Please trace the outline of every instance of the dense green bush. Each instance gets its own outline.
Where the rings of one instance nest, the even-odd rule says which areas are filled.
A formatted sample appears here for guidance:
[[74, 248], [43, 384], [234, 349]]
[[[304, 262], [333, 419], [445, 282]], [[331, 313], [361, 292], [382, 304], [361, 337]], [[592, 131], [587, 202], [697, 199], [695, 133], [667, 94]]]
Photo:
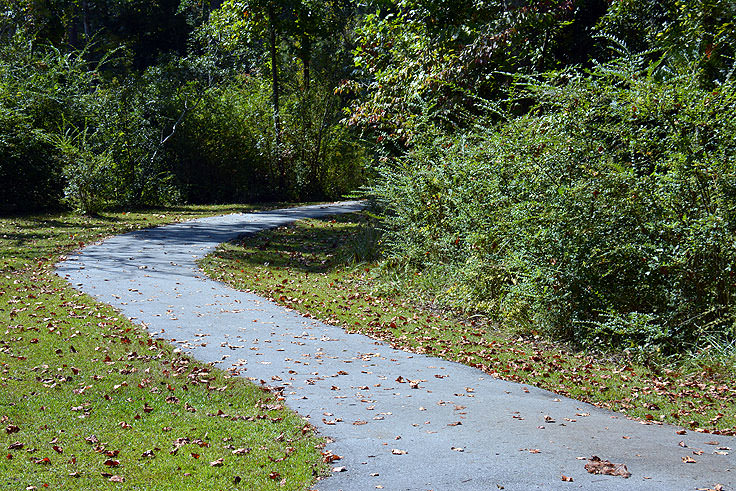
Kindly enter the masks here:
[[[281, 63], [279, 136], [275, 134], [273, 86], [263, 65], [261, 44], [242, 46], [242, 53], [223, 53], [221, 33], [216, 30], [207, 49], [193, 43], [189, 55], [162, 52], [165, 43], [148, 54], [126, 49], [139, 43], [131, 39], [112, 50], [116, 36], [106, 30], [102, 13], [120, 14], [119, 5], [108, 5], [71, 19], [58, 19], [35, 12], [25, 15], [20, 3], [0, 12], [0, 176], [5, 189], [0, 201], [2, 210], [26, 210], [64, 205], [84, 213], [95, 213], [109, 206], [135, 207], [165, 204], [181, 200], [193, 202], [240, 202], [258, 200], [312, 200], [338, 198], [358, 187], [363, 181], [363, 166], [367, 156], [356, 135], [339, 125], [345, 100], [333, 91], [340, 70], [332, 70], [333, 60], [322, 56], [332, 42], [341, 46], [339, 60], [347, 57], [343, 40], [311, 39], [313, 51], [299, 51], [300, 70], [289, 50], [297, 34], [284, 33], [278, 45]], [[95, 36], [72, 32], [88, 19]]]
[[0, 197], [0, 211], [15, 210], [23, 205], [29, 208], [50, 206], [56, 204], [61, 197], [62, 181], [60, 170], [55, 164], [56, 151], [44, 137], [24, 116], [6, 107], [0, 101], [0, 181], [4, 185]]
[[160, 114], [145, 114], [145, 104], [141, 104], [141, 88], [133, 75], [123, 82], [102, 76], [102, 69], [115, 54], [90, 63], [87, 50], [62, 51], [52, 46], [37, 44], [19, 34], [0, 49], [0, 142], [0, 174], [7, 185], [3, 194], [2, 207], [7, 209], [28, 210], [59, 205], [62, 199], [73, 208], [86, 213], [93, 213], [108, 205], [149, 205], [169, 201], [172, 197], [169, 174], [162, 168], [161, 159], [153, 158], [159, 130], [152, 123]]
[[544, 331], [582, 345], [669, 354], [735, 339], [736, 250], [734, 243], [736, 223], [736, 86], [731, 80], [712, 90], [700, 89], [697, 70], [665, 80], [654, 68], [645, 69], [634, 56], [583, 73], [570, 71], [557, 74], [544, 81], [526, 81], [516, 86], [522, 97], [539, 102], [525, 117], [508, 117], [502, 124], [482, 123], [461, 136], [440, 136], [416, 147], [406, 158], [384, 166], [380, 183], [370, 190], [386, 209], [387, 245], [392, 262], [413, 268], [434, 280], [439, 299], [470, 309], [489, 310], [519, 329]]

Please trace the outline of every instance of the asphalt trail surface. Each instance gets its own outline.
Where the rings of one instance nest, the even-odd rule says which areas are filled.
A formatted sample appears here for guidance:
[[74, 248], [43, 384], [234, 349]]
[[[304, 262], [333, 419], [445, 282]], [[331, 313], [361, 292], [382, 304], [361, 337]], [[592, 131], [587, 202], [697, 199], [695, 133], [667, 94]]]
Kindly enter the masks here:
[[[58, 264], [58, 273], [80, 290], [119, 309], [133, 321], [145, 325], [153, 336], [164, 338], [200, 360], [284, 387], [287, 403], [334, 441], [327, 448], [343, 458], [332, 465], [347, 467], [314, 486], [321, 490], [531, 490], [536, 489], [687, 490], [712, 488], [718, 482], [728, 490], [736, 488], [736, 438], [695, 433], [676, 434], [677, 427], [638, 423], [620, 415], [529, 386], [501, 381], [470, 367], [430, 357], [399, 351], [386, 344], [308, 318], [252, 294], [240, 292], [205, 277], [195, 263], [222, 242], [307, 217], [318, 217], [359, 210], [361, 203], [345, 202], [256, 213], [214, 217], [128, 233], [87, 247]], [[631, 478], [589, 474], [583, 467], [592, 455], [628, 466]], [[682, 459], [689, 456], [697, 462], [685, 464]], [[574, 478], [573, 482], [562, 482], [562, 475]]]

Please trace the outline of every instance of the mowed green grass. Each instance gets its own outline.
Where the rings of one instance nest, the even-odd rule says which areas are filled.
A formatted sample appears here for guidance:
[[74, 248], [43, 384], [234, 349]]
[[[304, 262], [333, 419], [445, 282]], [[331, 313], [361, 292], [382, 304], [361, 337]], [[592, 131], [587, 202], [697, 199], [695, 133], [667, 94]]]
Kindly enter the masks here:
[[53, 265], [67, 252], [110, 235], [178, 220], [248, 210], [240, 206], [186, 207], [140, 213], [112, 213], [93, 218], [62, 214], [0, 218], [0, 489], [139, 489], [143, 490], [182, 489], [202, 490], [233, 489], [305, 489], [327, 470], [320, 451], [323, 443], [299, 415], [283, 407], [281, 395], [179, 354], [164, 340], [152, 338], [143, 327], [132, 324], [117, 312], [70, 288], [53, 270]]
[[200, 263], [208, 274], [237, 288], [258, 293], [312, 317], [384, 340], [401, 349], [440, 357], [474, 366], [496, 377], [532, 385], [620, 412], [649, 424], [664, 422], [680, 425], [691, 431], [707, 431], [726, 434], [736, 434], [736, 388], [733, 371], [711, 366], [643, 366], [625, 358], [576, 353], [562, 347], [532, 339], [525, 339], [502, 332], [492, 323], [480, 317], [463, 318], [451, 312], [428, 308], [413, 286], [414, 280], [405, 274], [399, 280], [404, 292], [386, 295], [386, 282], [403, 273], [388, 270], [379, 263], [353, 263], [354, 251], [366, 250], [366, 218], [361, 213], [320, 220], [307, 220], [225, 244]]

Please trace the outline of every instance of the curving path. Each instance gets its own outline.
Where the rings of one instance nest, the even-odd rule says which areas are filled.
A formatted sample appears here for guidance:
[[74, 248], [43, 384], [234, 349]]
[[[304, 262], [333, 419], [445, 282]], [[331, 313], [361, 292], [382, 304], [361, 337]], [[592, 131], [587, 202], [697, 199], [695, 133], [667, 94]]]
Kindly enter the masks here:
[[[285, 386], [286, 402], [334, 440], [327, 448], [344, 458], [333, 465], [347, 467], [315, 486], [321, 490], [525, 490], [541, 489], [662, 490], [690, 490], [722, 484], [726, 490], [736, 487], [736, 439], [690, 432], [681, 437], [672, 426], [645, 425], [601, 409], [534, 388], [498, 380], [472, 368], [430, 357], [398, 351], [385, 344], [307, 318], [254, 295], [240, 292], [204, 277], [194, 262], [228, 239], [301, 219], [359, 210], [360, 202], [343, 203], [208, 218], [125, 234], [87, 247], [58, 265], [58, 272], [79, 289], [119, 309], [127, 316], [200, 359], [224, 368], [239, 368], [241, 374]], [[587, 474], [583, 458], [593, 455], [627, 465], [631, 478]], [[732, 447], [730, 455], [714, 454], [718, 447]], [[420, 380], [418, 389], [396, 379]], [[682, 463], [684, 456], [694, 457], [696, 463]], [[574, 482], [562, 482], [562, 475], [572, 477]]]

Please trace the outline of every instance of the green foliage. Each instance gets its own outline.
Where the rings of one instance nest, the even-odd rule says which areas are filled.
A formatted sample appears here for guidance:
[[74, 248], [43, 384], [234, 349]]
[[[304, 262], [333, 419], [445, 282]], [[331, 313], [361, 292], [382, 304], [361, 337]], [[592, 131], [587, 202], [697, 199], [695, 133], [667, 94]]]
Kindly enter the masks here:
[[352, 234], [348, 236], [345, 254], [349, 262], [358, 263], [373, 262], [380, 258], [381, 252], [381, 232], [374, 219], [360, 224]]
[[[0, 196], [0, 210], [10, 210], [24, 204], [31, 208], [53, 205], [60, 199], [62, 184], [60, 169], [53, 163], [56, 153], [46, 140], [43, 133], [34, 128], [25, 116], [5, 106], [0, 101], [0, 182], [4, 183]], [[9, 95], [5, 93], [2, 97]]]
[[114, 174], [113, 163], [109, 153], [97, 154], [91, 148], [87, 136], [87, 129], [77, 132], [70, 128], [62, 134], [54, 135], [48, 137], [53, 145], [59, 150], [63, 164], [63, 175], [66, 181], [65, 194], [65, 202], [80, 213], [93, 215], [102, 210], [106, 202], [111, 198]]
[[671, 354], [703, 347], [707, 339], [734, 340], [733, 273], [736, 259], [733, 248], [736, 177], [733, 171], [736, 152], [736, 88], [730, 80], [713, 91], [701, 90], [697, 72], [661, 83], [636, 56], [599, 66], [588, 74], [567, 70], [542, 81], [527, 79], [517, 85], [521, 97], [539, 102], [532, 111], [521, 117], [508, 116], [503, 124], [484, 123], [460, 136], [439, 136], [412, 151], [406, 158], [383, 166], [381, 182], [371, 190], [387, 210], [387, 242], [393, 261], [426, 271], [443, 271], [444, 284], [437, 285], [436, 293], [446, 302], [492, 311], [518, 329], [542, 330], [581, 345], [631, 347]]
[[591, 39], [592, 28], [605, 10], [604, 2], [594, 0], [505, 2], [497, 0], [450, 3], [442, 1], [420, 2], [413, 0], [376, 2], [376, 11], [366, 16], [360, 26], [355, 60], [361, 71], [353, 84], [346, 84], [346, 89], [360, 92], [364, 96], [354, 102], [348, 122], [373, 133], [380, 144], [390, 153], [399, 153], [412, 146], [414, 136], [423, 134], [421, 122], [428, 118], [449, 128], [465, 125], [466, 113], [477, 114], [480, 99], [505, 99], [511, 73], [533, 73], [567, 64], [587, 62], [597, 45]]
[[117, 53], [112, 53], [93, 64], [88, 61], [89, 52], [85, 50], [65, 52], [51, 46], [38, 45], [33, 41], [17, 34], [0, 52], [0, 140], [7, 142], [0, 151], [4, 154], [0, 169], [10, 187], [4, 194], [3, 207], [10, 209], [30, 209], [58, 205], [62, 196], [66, 196], [67, 203], [79, 211], [95, 213], [106, 204], [144, 205], [159, 204], [176, 198], [169, 185], [169, 175], [153, 155], [152, 143], [159, 138], [152, 124], [156, 117], [161, 118], [161, 112], [146, 114], [146, 106], [141, 104], [144, 93], [132, 77], [123, 82], [101, 77], [106, 65]]
[[[283, 101], [282, 161], [286, 171], [285, 192], [279, 189], [279, 169], [276, 164], [272, 112], [269, 102], [271, 89], [268, 81], [256, 76], [242, 76], [236, 80], [209, 90], [203, 97], [202, 102], [190, 113], [169, 145], [169, 155], [180, 163], [174, 171], [188, 199], [198, 202], [241, 201], [287, 199], [303, 200], [338, 198], [362, 185], [365, 152], [348, 130], [337, 123], [339, 99], [325, 87], [313, 82], [309, 95], [289, 94]], [[177, 97], [180, 101], [188, 94], [182, 90]]]
[[[2, 209], [28, 209], [66, 205], [85, 213], [96, 213], [105, 207], [163, 205], [183, 199], [199, 202], [294, 199], [321, 199], [341, 196], [362, 184], [365, 152], [353, 133], [338, 125], [345, 99], [334, 94], [334, 87], [346, 67], [350, 49], [340, 37], [328, 38], [352, 10], [331, 4], [303, 1], [295, 12], [291, 3], [237, 2], [198, 4], [191, 2], [127, 0], [123, 2], [8, 2], [0, 17], [0, 87], [0, 173], [9, 188], [0, 201]], [[281, 84], [275, 86], [265, 83], [271, 67], [264, 60], [262, 9], [271, 9], [278, 29], [276, 62]], [[187, 14], [193, 35], [190, 54], [184, 57], [168, 52], [168, 48], [181, 51], [181, 24]], [[172, 13], [157, 25], [151, 27], [148, 13]], [[276, 99], [274, 88], [280, 92], [281, 108], [277, 112], [269, 102]], [[167, 42], [160, 38], [163, 27], [174, 30]], [[243, 25], [242, 7], [252, 14]], [[120, 24], [110, 29], [111, 18]]]
[[181, 153], [184, 164], [179, 175], [195, 199], [273, 199], [279, 196], [297, 200], [335, 198], [355, 189], [364, 181], [365, 150], [352, 132], [339, 125], [345, 100], [334, 89], [349, 64], [349, 39], [337, 35], [355, 12], [351, 5], [311, 1], [277, 2], [232, 0], [224, 2], [195, 33], [195, 39], [213, 65], [220, 67], [234, 60], [247, 69], [231, 74], [228, 81], [207, 95], [207, 99], [184, 124], [178, 142], [186, 147], [189, 140], [193, 143], [187, 151]]
[[599, 33], [615, 37], [634, 52], [648, 52], [652, 61], [661, 58], [660, 69], [662, 73], [678, 73], [678, 67], [686, 66], [690, 68], [696, 67], [701, 84], [710, 87], [725, 80], [733, 70], [736, 59], [736, 31], [734, 23], [736, 16], [736, 3], [712, 0], [700, 1], [685, 0], [642, 1], [625, 0], [612, 3], [596, 27]]

